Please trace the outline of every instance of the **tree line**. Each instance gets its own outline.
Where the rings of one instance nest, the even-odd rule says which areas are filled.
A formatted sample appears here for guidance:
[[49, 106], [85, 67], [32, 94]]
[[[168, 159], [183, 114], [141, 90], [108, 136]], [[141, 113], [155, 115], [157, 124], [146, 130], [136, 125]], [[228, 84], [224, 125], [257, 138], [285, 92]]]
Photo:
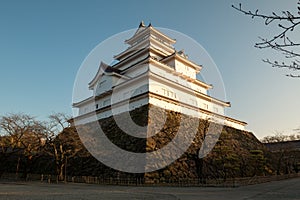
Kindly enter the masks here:
[[74, 133], [75, 129], [71, 127], [69, 121], [70, 117], [62, 113], [56, 113], [49, 116], [47, 121], [38, 121], [35, 117], [21, 113], [19, 114], [9, 114], [0, 118], [0, 178], [3, 173], [8, 171], [16, 173], [16, 177], [21, 172], [25, 179], [29, 173], [36, 172], [39, 167], [48, 168], [48, 172], [57, 174], [59, 180], [63, 180], [64, 172], [68, 159], [80, 154], [81, 153], [85, 153], [84, 148], [79, 139], [77, 134]]
[[[277, 131], [273, 135], [267, 136], [262, 139], [262, 141], [270, 152], [272, 153], [272, 158], [273, 166], [275, 170], [277, 175], [282, 174], [280, 173], [288, 174], [293, 172], [297, 174], [300, 170], [300, 134], [292, 134], [288, 135], [282, 134], [283, 133]], [[295, 131], [299, 131], [298, 129]]]

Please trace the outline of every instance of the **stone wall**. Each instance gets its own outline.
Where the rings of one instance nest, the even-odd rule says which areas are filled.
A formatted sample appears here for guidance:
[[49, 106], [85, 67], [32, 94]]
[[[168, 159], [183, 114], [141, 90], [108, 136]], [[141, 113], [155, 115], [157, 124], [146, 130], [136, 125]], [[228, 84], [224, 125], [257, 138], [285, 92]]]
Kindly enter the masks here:
[[[217, 139], [217, 143], [209, 154], [201, 160], [198, 156], [204, 137], [208, 133], [208, 129], [214, 128], [219, 129], [219, 125], [207, 122], [208, 121], [190, 117], [173, 111], [164, 110], [152, 105], [146, 105], [134, 110], [130, 112], [131, 118], [138, 124], [143, 126], [148, 124], [147, 133], [143, 133], [149, 137], [145, 138], [139, 138], [128, 135], [118, 127], [113, 117], [102, 119], [98, 122], [108, 138], [116, 145], [125, 150], [140, 153], [154, 153], [158, 150], [167, 147], [169, 148], [169, 144], [173, 142], [168, 152], [162, 155], [158, 154], [156, 155], [163, 157], [160, 159], [162, 166], [177, 156], [175, 154], [183, 150], [183, 154], [173, 162], [159, 170], [142, 174], [134, 174], [119, 172], [103, 165], [98, 163], [94, 168], [93, 175], [100, 175], [114, 177], [143, 177], [146, 183], [171, 182], [175, 182], [184, 179], [199, 179], [204, 180], [207, 178], [220, 178], [241, 177], [264, 174], [272, 170], [265, 158], [266, 151], [264, 147], [251, 132], [243, 131], [226, 126], [222, 127], [222, 132], [220, 136], [216, 135]], [[153, 168], [153, 163], [147, 161], [145, 157], [145, 169]], [[254, 155], [252, 151], [256, 151], [262, 160], [258, 160]], [[180, 132], [180, 138], [174, 142], [174, 140]], [[205, 145], [214, 145], [207, 142]], [[119, 119], [123, 118], [121, 114]], [[93, 124], [89, 124], [85, 126], [90, 126]], [[123, 117], [126, 120], [125, 114]]]

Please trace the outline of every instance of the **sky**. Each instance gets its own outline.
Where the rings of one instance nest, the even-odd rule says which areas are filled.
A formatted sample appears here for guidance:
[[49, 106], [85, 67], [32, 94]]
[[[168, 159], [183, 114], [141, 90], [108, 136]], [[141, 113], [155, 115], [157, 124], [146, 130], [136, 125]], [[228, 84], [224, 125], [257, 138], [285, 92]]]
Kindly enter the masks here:
[[258, 138], [274, 134], [275, 131], [290, 134], [300, 126], [299, 110], [300, 106], [300, 79], [295, 79], [284, 76], [288, 71], [273, 68], [261, 60], [265, 58], [277, 58], [277, 54], [272, 51], [255, 49], [254, 45], [259, 36], [266, 37], [276, 33], [277, 27], [266, 27], [263, 22], [243, 15], [232, 8], [232, 4], [238, 5], [240, 1], [245, 9], [254, 10], [258, 7], [261, 12], [269, 13], [282, 10], [295, 10], [297, 0], [281, 1], [268, 0], [264, 1], [255, 0], [251, 1], [235, 0], [222, 1], [214, 0], [158, 1], [160, 0], [144, 1], [131, 0], [125, 1], [85, 1], [81, 0], [75, 1], [68, 0], [60, 1], [53, 0], [27, 1], [16, 0], [8, 1], [0, 0], [0, 115], [5, 115], [9, 113], [25, 113], [35, 116], [39, 119], [44, 119], [49, 115], [56, 112], [63, 112], [72, 115], [72, 97], [73, 87], [77, 72], [85, 58], [100, 43], [110, 37], [121, 32], [138, 27], [142, 19], [147, 25], [150, 21], [154, 27], [161, 27], [174, 30], [189, 36], [199, 43], [209, 54], [220, 71], [226, 90], [226, 100], [231, 102], [231, 107], [227, 109], [226, 115], [248, 122], [247, 130], [253, 131]]

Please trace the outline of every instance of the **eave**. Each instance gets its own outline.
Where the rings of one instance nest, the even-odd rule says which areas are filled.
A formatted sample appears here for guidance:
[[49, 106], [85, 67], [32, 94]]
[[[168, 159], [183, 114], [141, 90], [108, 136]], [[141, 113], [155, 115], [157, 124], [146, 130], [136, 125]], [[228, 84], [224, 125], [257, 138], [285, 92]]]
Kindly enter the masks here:
[[136, 53], [131, 55], [112, 66], [113, 68], [117, 68], [117, 69], [121, 67], [125, 64], [137, 58], [146, 53], [147, 53], [151, 52], [156, 53], [162, 56], [168, 56], [168, 54], [165, 54], [167, 53], [161, 51], [161, 50], [154, 48], [151, 46], [149, 48], [145, 48], [137, 51]]
[[92, 101], [94, 100], [94, 96], [90, 96], [92, 97], [89, 97], [81, 101], [73, 103], [72, 106], [72, 107], [76, 107], [77, 108], [83, 105], [87, 104]]
[[159, 31], [151, 26], [148, 27], [134, 35], [130, 38], [126, 40], [125, 39], [125, 43], [130, 45], [134, 45], [135, 41], [139, 39], [140, 38], [142, 38], [148, 34], [155, 34], [159, 37], [160, 37], [165, 41], [170, 44], [172, 44], [176, 43], [176, 40], [171, 38], [164, 34]]
[[[159, 46], [166, 51], [160, 51], [164, 54], [162, 55], [166, 55], [174, 53], [175, 50], [172, 47], [161, 44], [160, 42], [151, 37], [148, 39], [146, 39], [135, 45], [126, 49], [126, 50], [114, 56], [114, 59], [119, 60], [120, 62], [127, 58], [126, 57], [126, 56], [129, 57], [142, 50], [145, 49], [149, 48], [153, 48], [154, 49], [151, 44], [155, 44]], [[148, 46], [145, 46], [146, 45]]]
[[92, 80], [93, 81], [90, 81], [88, 85], [89, 85], [89, 89], [92, 89], [95, 84], [96, 84], [99, 79], [103, 74], [105, 70], [105, 67], [109, 66], [108, 65], [101, 61], [100, 65], [99, 66], [98, 70], [96, 74]]

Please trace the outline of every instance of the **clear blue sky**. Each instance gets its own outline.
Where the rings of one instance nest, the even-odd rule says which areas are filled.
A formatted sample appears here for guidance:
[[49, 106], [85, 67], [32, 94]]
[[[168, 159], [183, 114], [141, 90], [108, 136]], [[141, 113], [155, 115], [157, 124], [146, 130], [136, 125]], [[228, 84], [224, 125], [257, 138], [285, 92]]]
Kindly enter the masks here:
[[273, 10], [290, 9], [295, 9], [297, 0], [283, 1], [279, 0], [275, 1], [229, 1], [195, 1], [161, 1], [157, 0], [149, 1], [58, 1], [13, 1], [0, 1], [0, 115], [13, 112], [22, 112], [30, 114], [42, 119], [54, 112], [63, 112], [71, 114], [72, 94], [73, 85], [77, 71], [84, 59], [92, 49], [102, 41], [111, 36], [120, 32], [137, 27], [141, 19], [147, 23], [151, 21], [153, 26], [168, 28], [181, 32], [191, 37], [201, 44], [209, 53], [217, 65], [221, 73], [226, 87], [227, 99], [233, 106], [226, 111], [228, 115], [248, 122], [248, 129], [254, 132], [258, 138], [272, 134], [275, 130], [289, 133], [300, 126], [299, 110], [300, 106], [300, 80], [284, 77], [285, 71], [272, 68], [260, 60], [275, 57], [272, 51], [262, 51], [253, 47], [259, 36], [267, 36], [271, 34], [261, 21], [254, 21], [232, 9], [230, 5], [242, 2], [247, 9], [254, 10], [259, 7], [261, 11], [269, 12]]

